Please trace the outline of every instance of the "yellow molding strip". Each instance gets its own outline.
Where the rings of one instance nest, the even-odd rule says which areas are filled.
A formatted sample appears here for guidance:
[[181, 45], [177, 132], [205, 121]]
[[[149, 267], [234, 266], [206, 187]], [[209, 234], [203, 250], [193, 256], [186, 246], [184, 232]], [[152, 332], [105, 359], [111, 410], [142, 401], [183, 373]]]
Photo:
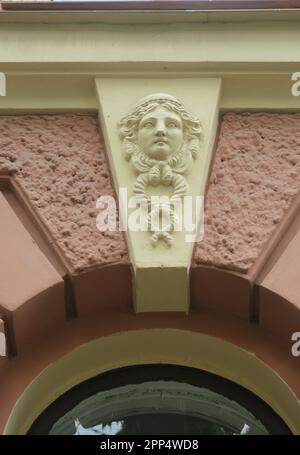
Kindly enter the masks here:
[[2, 11], [0, 17], [0, 23], [42, 23], [46, 24], [53, 23], [69, 23], [73, 24], [92, 23], [107, 23], [112, 24], [133, 23], [161, 23], [165, 24], [176, 23], [216, 23], [220, 22], [224, 23], [247, 22], [269, 22], [298, 21], [300, 17], [300, 10], [288, 11], [284, 11], [253, 11], [241, 12], [237, 11], [209, 12], [186, 11], [162, 12], [131, 12], [91, 11], [83, 11], [79, 12], [65, 11], [60, 12], [50, 11], [46, 12], [36, 11], [12, 12]]
[[[49, 113], [97, 113], [98, 107], [96, 92], [94, 85], [94, 75], [72, 75], [68, 73], [59, 75], [43, 74], [22, 74], [16, 75], [6, 75], [6, 97], [0, 97], [0, 114], [4, 114]], [[289, 112], [300, 110], [300, 96], [296, 97], [292, 95], [292, 86], [295, 82], [291, 80], [292, 72], [284, 74], [273, 73], [265, 74], [240, 74], [236, 73], [231, 75], [221, 71], [217, 72], [190, 72], [150, 73], [140, 72], [124, 74], [117, 72], [100, 73], [99, 78], [107, 77], [124, 79], [133, 78], [138, 79], [148, 77], [159, 79], [194, 78], [222, 78], [223, 84], [222, 95], [220, 101], [220, 110], [225, 111], [284, 111]], [[293, 67], [297, 70], [297, 64]]]
[[153, 62], [215, 62], [239, 63], [280, 62], [290, 63], [299, 61], [299, 51], [300, 29], [298, 22], [291, 22], [273, 23], [240, 23], [228, 24], [224, 23], [212, 24], [169, 24], [166, 30], [165, 24], [77, 24], [2, 24], [0, 28], [0, 62], [39, 63], [51, 62], [55, 63], [98, 62], [104, 61], [113, 63], [128, 62], [134, 63]]

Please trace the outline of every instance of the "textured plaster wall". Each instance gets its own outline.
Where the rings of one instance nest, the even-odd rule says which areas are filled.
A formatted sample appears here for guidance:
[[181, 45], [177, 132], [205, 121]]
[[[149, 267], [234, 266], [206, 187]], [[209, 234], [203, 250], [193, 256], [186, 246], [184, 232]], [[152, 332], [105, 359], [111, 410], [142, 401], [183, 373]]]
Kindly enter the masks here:
[[[98, 211], [95, 207], [96, 199], [103, 194], [114, 195], [97, 118], [89, 116], [0, 116], [0, 174], [14, 174], [75, 270], [80, 271], [98, 265], [128, 262], [127, 248], [120, 232], [100, 233], [96, 228], [96, 218]], [[245, 273], [253, 263], [300, 188], [300, 114], [260, 114], [226, 114], [223, 119], [206, 201], [205, 239], [196, 246], [194, 264], [211, 264]]]
[[196, 246], [194, 264], [208, 264], [245, 273], [253, 264], [264, 245], [290, 205], [294, 197], [300, 190], [300, 114], [269, 114], [263, 113], [241, 114], [228, 113], [223, 119], [206, 201], [205, 222], [205, 239]]
[[127, 248], [120, 232], [99, 232], [96, 228], [96, 217], [99, 212], [95, 205], [98, 197], [102, 195], [114, 195], [102, 139], [98, 129], [97, 117], [85, 116], [43, 115], [45, 116], [0, 116], [0, 173], [15, 175], [55, 239], [76, 271], [80, 271], [89, 267], [103, 264], [128, 262]]

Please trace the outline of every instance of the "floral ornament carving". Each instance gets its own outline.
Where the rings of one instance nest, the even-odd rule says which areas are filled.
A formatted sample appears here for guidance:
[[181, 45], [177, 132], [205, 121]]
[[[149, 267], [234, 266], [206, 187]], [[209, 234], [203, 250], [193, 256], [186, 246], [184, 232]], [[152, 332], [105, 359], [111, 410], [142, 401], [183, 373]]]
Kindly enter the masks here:
[[[185, 107], [173, 96], [163, 93], [156, 93], [142, 99], [131, 113], [122, 118], [119, 124], [119, 131], [126, 159], [131, 162], [137, 175], [133, 190], [134, 194], [141, 202], [145, 202], [149, 207], [147, 224], [151, 235], [151, 245], [156, 246], [160, 238], [170, 246], [173, 242], [173, 233], [176, 221], [175, 209], [176, 203], [186, 195], [188, 190], [188, 185], [186, 177], [199, 151], [201, 128], [200, 121], [186, 111]], [[155, 187], [162, 186], [171, 188], [172, 193], [169, 204], [157, 204], [154, 208], [146, 191], [149, 186]], [[168, 216], [169, 222], [162, 228], [153, 226], [153, 218]]]

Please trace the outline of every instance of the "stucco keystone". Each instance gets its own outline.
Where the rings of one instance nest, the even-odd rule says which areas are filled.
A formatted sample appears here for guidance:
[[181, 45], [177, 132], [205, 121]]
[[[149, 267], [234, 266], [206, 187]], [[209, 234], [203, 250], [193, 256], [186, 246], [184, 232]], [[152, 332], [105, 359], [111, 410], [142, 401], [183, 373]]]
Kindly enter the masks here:
[[[133, 229], [127, 219], [136, 214], [123, 205], [121, 199], [120, 213], [127, 213], [125, 228], [129, 252], [134, 271], [133, 292], [136, 312], [169, 311], [189, 312], [189, 271], [194, 243], [198, 233], [197, 228], [196, 205], [203, 198], [210, 164], [217, 125], [221, 82], [220, 78], [195, 78], [119, 79], [105, 78], [96, 80], [100, 111], [100, 121], [104, 136], [111, 169], [117, 194], [125, 187], [129, 199], [134, 200], [135, 208], [143, 210], [145, 215], [141, 229]], [[183, 215], [178, 225], [178, 215], [185, 212], [186, 197], [190, 197], [195, 228], [193, 232], [186, 225]], [[159, 202], [153, 204], [156, 197]]]

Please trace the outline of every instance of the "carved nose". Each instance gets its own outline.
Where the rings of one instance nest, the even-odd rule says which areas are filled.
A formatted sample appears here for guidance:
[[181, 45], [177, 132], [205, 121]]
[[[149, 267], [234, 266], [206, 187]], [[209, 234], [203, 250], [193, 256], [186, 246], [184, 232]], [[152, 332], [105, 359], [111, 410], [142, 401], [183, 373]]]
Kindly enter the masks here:
[[156, 128], [155, 132], [158, 137], [162, 137], [165, 136], [166, 132], [166, 129], [164, 120], [160, 119], [158, 119], [156, 124]]
[[160, 124], [159, 126], [158, 124], [156, 131], [156, 135], [159, 137], [165, 136], [166, 132], [164, 125]]

